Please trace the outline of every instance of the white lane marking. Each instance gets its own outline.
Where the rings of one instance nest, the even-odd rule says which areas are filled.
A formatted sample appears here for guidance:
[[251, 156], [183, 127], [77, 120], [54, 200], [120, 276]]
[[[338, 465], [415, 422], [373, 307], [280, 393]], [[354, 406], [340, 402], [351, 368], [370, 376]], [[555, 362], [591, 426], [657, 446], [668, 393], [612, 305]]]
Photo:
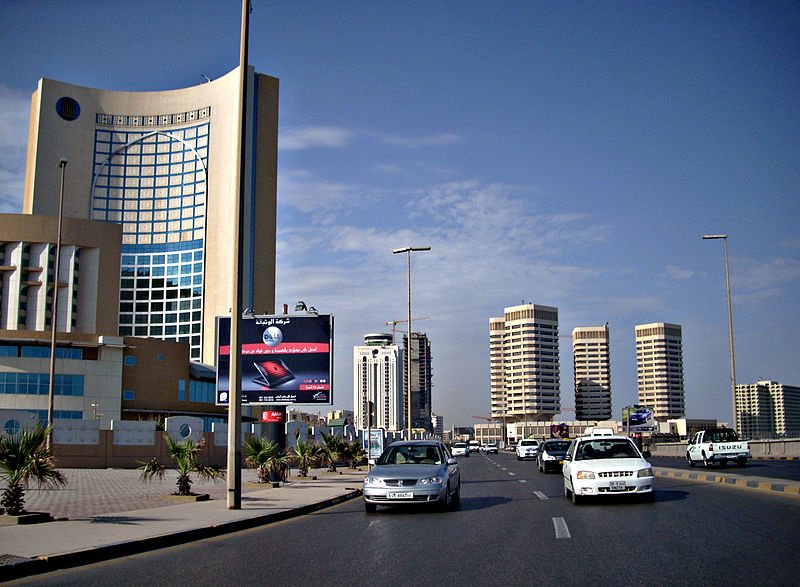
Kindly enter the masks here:
[[527, 480], [525, 479], [519, 479], [518, 481], [521, 483], [527, 483]]
[[516, 473], [512, 472], [508, 472], [509, 475], [512, 476], [516, 476]]
[[555, 531], [555, 535], [556, 539], [567, 539], [571, 538], [570, 533], [564, 518], [560, 517], [553, 517], [552, 520], [554, 525]]
[[541, 500], [547, 500], [549, 499], [547, 495], [540, 491], [534, 491], [534, 495], [535, 495]]

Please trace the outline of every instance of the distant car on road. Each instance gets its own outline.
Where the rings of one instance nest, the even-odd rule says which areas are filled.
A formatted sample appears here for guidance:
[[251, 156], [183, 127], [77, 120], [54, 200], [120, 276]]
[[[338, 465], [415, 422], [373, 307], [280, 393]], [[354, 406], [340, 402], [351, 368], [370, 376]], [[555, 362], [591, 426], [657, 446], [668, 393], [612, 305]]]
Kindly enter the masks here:
[[489, 442], [483, 446], [482, 447], [482, 451], [487, 454], [493, 453], [494, 454], [498, 454], [498, 447], [496, 443], [494, 442]]
[[521, 439], [517, 444], [515, 449], [517, 458], [517, 460], [536, 459], [539, 445], [538, 441], [534, 439]]
[[455, 457], [461, 456], [470, 457], [470, 452], [467, 443], [463, 442], [455, 442], [452, 446], [452, 455]]
[[480, 442], [476, 440], [470, 440], [468, 444], [470, 453], [471, 452], [478, 452], [480, 448]]
[[450, 455], [443, 443], [433, 440], [397, 441], [385, 449], [365, 478], [363, 484], [363, 494], [366, 513], [376, 513], [378, 505], [419, 504], [435, 504], [444, 510], [452, 509], [460, 503], [460, 470], [457, 460]]
[[599, 498], [617, 495], [629, 495], [652, 501], [654, 497], [654, 476], [651, 464], [645, 459], [650, 457], [649, 451], [641, 452], [627, 436], [592, 436], [576, 438], [571, 444], [565, 456], [562, 471], [565, 496], [572, 499], [573, 504], [578, 504], [588, 497]]
[[570, 441], [557, 439], [552, 439], [544, 442], [539, 448], [537, 456], [537, 463], [539, 471], [545, 473], [552, 471], [560, 471], [563, 464], [564, 457], [570, 444]]

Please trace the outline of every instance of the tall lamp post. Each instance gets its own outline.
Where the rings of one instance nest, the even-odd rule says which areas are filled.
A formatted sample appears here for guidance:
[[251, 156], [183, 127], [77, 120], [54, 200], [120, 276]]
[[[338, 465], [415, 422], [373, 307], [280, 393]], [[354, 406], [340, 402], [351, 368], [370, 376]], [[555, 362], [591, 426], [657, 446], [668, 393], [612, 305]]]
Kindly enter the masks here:
[[412, 323], [411, 300], [411, 252], [424, 251], [432, 250], [430, 246], [424, 247], [406, 247], [395, 249], [391, 252], [395, 254], [407, 253], [408, 295], [407, 297], [408, 321], [406, 357], [407, 369], [407, 422], [408, 440], [412, 439], [412, 413], [411, 368], [411, 327]]
[[730, 360], [732, 393], [733, 427], [738, 429], [736, 401], [736, 375], [735, 364], [734, 341], [732, 315], [731, 294], [727, 242], [728, 234], [718, 234], [716, 235], [705, 235], [701, 238], [705, 240], [723, 240], [724, 252], [728, 314], [729, 332]]
[[52, 449], [52, 442], [54, 419], [55, 372], [56, 337], [57, 327], [60, 261], [62, 234], [63, 206], [65, 171], [68, 161], [62, 157], [59, 162], [59, 167], [61, 171], [57, 228], [55, 261], [54, 266], [51, 321], [51, 335], [48, 392], [48, 431], [46, 443], [47, 450]]

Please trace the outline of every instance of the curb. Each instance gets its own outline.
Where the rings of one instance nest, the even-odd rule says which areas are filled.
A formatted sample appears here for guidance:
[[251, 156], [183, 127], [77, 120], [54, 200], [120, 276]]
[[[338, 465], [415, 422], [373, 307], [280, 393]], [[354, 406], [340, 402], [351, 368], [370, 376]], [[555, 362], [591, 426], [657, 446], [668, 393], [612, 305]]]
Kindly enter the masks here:
[[716, 483], [741, 488], [775, 492], [790, 496], [800, 496], [800, 483], [796, 482], [776, 480], [769, 480], [762, 478], [736, 476], [717, 473], [691, 472], [687, 471], [654, 467], [655, 472], [657, 476], [679, 479], [703, 483]]
[[296, 508], [274, 513], [258, 515], [249, 518], [152, 537], [128, 541], [56, 555], [0, 561], [0, 570], [2, 570], [3, 581], [13, 579], [96, 563], [122, 557], [179, 545], [270, 524], [305, 515], [342, 503], [361, 496], [361, 489], [354, 489], [345, 494]]

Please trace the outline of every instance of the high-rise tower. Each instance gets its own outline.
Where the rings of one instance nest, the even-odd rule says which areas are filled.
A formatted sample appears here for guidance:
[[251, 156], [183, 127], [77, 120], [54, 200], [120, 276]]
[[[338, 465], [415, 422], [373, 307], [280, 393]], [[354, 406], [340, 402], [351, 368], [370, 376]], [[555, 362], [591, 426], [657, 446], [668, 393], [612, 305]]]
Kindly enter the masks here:
[[575, 395], [575, 419], [581, 421], [597, 421], [608, 420], [612, 417], [610, 358], [609, 329], [607, 325], [595, 327], [579, 327], [572, 330]]
[[509, 422], [548, 420], [560, 413], [560, 392], [558, 308], [531, 304], [524, 304], [518, 306], [506, 307], [502, 318], [489, 318], [489, 328], [491, 417]]
[[[235, 200], [239, 198], [238, 170], [239, 102], [239, 68], [215, 80], [190, 88], [151, 92], [125, 92], [88, 88], [42, 78], [32, 97], [23, 213], [56, 216], [59, 208], [59, 159], [68, 159], [64, 193], [63, 216], [111, 222], [123, 226], [118, 308], [119, 335], [158, 338], [189, 343], [191, 360], [214, 364], [216, 316], [237, 314], [245, 308], [232, 308], [230, 263], [233, 256], [231, 233]], [[243, 248], [243, 305], [261, 313], [274, 312], [278, 97], [278, 79], [247, 70], [245, 178]]]
[[639, 404], [651, 408], [655, 419], [661, 421], [685, 417], [684, 382], [682, 352], [682, 330], [680, 325], [664, 323], [651, 323], [635, 326], [637, 366], [638, 398]]
[[[371, 428], [383, 428], [391, 431], [404, 430], [403, 389], [401, 374], [403, 354], [394, 342], [391, 334], [376, 333], [365, 335], [364, 345], [354, 347], [354, 392], [355, 426], [362, 429]], [[369, 407], [372, 403], [372, 420], [368, 422]]]

